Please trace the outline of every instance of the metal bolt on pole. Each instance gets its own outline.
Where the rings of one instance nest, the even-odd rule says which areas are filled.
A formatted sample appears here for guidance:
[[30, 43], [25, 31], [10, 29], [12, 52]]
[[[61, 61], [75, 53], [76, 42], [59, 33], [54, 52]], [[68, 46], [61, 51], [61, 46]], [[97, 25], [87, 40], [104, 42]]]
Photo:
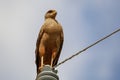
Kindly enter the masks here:
[[52, 68], [50, 67], [52, 66], [47, 65], [46, 64], [38, 75], [37, 74], [36, 80], [59, 80], [59, 78], [57, 74], [57, 70], [56, 70]]

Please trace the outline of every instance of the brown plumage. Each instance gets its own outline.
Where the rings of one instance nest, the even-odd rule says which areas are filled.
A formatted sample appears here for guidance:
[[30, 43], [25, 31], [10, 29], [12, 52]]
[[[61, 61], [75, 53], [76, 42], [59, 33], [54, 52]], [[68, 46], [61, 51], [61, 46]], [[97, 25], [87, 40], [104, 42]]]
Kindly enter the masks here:
[[45, 64], [46, 65], [50, 65], [52, 67], [56, 65], [58, 61], [62, 47], [63, 43], [63, 39], [64, 39], [62, 26], [59, 24], [55, 18], [57, 14], [58, 13], [54, 10], [49, 10], [45, 15], [45, 21], [41, 28], [40, 33], [39, 33], [36, 45], [36, 52], [35, 50], [36, 55], [36, 59], [37, 73], [38, 74]]

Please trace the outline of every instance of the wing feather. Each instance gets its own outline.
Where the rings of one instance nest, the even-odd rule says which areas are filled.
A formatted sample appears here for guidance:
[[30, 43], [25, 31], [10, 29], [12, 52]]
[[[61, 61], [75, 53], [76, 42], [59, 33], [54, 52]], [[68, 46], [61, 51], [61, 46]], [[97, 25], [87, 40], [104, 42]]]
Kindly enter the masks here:
[[62, 49], [64, 38], [63, 29], [60, 36], [60, 47], [58, 52], [53, 62], [53, 66], [57, 65], [60, 55]]
[[37, 40], [36, 45], [35, 56], [36, 58], [35, 62], [37, 67], [37, 74], [39, 71], [39, 66], [41, 63], [41, 61], [39, 60], [41, 60], [39, 56], [39, 47], [43, 33], [44, 33], [43, 27], [45, 26], [43, 25], [40, 30]]

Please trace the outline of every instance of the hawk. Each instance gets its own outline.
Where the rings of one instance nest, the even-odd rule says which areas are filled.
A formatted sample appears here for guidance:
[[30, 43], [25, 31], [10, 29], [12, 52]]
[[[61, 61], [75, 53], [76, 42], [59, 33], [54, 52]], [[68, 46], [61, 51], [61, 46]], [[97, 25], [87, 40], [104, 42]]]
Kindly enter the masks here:
[[37, 75], [40, 72], [44, 65], [50, 65], [52, 67], [56, 65], [58, 61], [61, 51], [63, 43], [64, 38], [63, 31], [62, 27], [55, 18], [57, 14], [56, 10], [49, 10], [45, 15], [45, 21], [40, 30], [36, 44], [36, 51], [35, 49], [36, 57], [36, 61], [37, 71]]

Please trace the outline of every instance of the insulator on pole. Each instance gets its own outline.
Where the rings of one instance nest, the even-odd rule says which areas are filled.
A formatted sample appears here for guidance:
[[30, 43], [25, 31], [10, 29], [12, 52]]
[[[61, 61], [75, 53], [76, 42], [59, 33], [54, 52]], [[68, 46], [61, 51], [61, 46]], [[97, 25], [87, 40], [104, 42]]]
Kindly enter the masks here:
[[36, 80], [59, 80], [59, 78], [57, 74], [57, 70], [56, 70], [50, 66], [49, 65], [45, 65], [39, 74], [37, 75]]

